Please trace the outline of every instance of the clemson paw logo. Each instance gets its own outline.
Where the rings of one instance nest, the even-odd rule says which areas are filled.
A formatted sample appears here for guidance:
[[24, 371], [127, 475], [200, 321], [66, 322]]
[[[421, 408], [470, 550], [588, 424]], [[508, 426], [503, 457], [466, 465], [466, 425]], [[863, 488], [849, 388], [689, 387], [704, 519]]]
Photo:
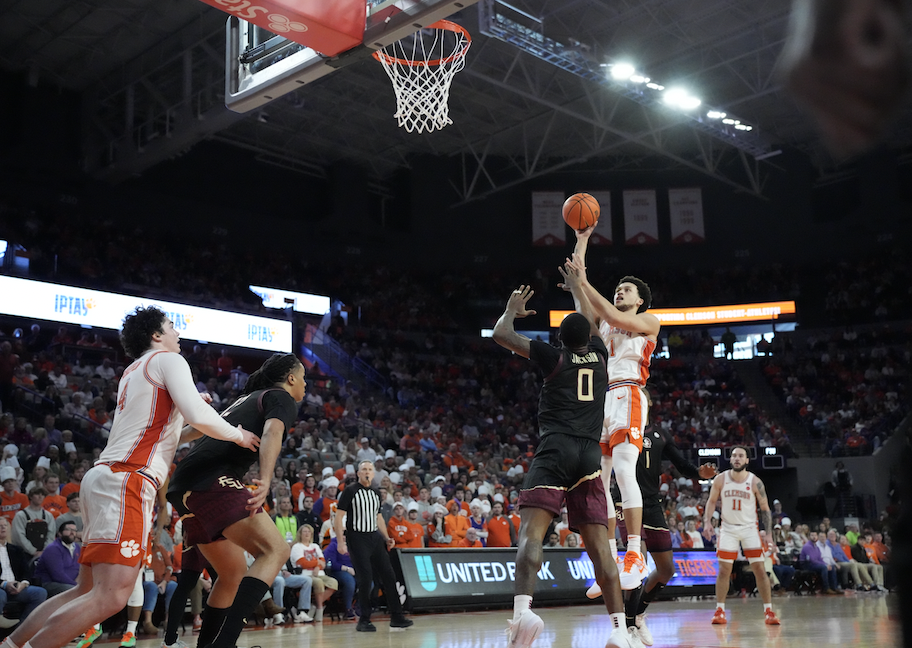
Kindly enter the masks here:
[[96, 303], [93, 299], [87, 299], [85, 302], [85, 306], [87, 310], [91, 310], [95, 307]]
[[633, 439], [638, 439], [641, 437], [641, 433], [638, 427], [632, 427], [630, 430], [631, 435]]
[[121, 543], [121, 547], [120, 551], [122, 555], [126, 558], [133, 558], [137, 556], [140, 552], [140, 547], [138, 543], [134, 540], [129, 540]]
[[304, 23], [290, 21], [289, 17], [279, 14], [271, 14], [268, 16], [269, 24], [269, 29], [276, 33], [286, 33], [291, 31], [300, 32], [304, 32], [308, 30], [308, 28]]
[[184, 319], [184, 324], [186, 325], [190, 325], [192, 324], [194, 320], [194, 316], [192, 315], [185, 315], [183, 319]]

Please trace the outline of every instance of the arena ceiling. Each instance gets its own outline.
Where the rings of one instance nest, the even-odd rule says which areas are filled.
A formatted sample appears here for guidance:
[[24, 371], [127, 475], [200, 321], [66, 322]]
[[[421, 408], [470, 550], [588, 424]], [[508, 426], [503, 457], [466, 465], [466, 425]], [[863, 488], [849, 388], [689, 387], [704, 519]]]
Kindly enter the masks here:
[[[350, 65], [248, 114], [239, 115], [224, 108], [225, 14], [194, 0], [14, 0], [0, 5], [0, 66], [25, 73], [30, 84], [52, 84], [83, 93], [86, 169], [96, 177], [119, 182], [188, 151], [201, 140], [215, 140], [253, 151], [259, 161], [321, 177], [335, 163], [352, 162], [366, 166], [380, 193], [385, 177], [413, 163], [417, 155], [453, 156], [461, 160], [462, 175], [452, 181], [463, 200], [472, 200], [514, 184], [594, 159], [606, 170], [644, 165], [691, 168], [741, 190], [762, 195], [765, 173], [775, 165], [777, 151], [795, 148], [808, 156], [825, 177], [835, 165], [820, 146], [810, 122], [781, 87], [774, 68], [785, 39], [790, 0], [510, 0], [509, 4], [483, 0], [454, 16], [474, 37], [465, 70], [457, 75], [451, 92], [450, 111], [454, 124], [433, 134], [410, 134], [398, 128], [392, 117], [395, 106], [391, 84], [378, 63], [370, 59]], [[700, 111], [716, 107], [752, 126], [751, 146], [742, 146], [675, 110], [639, 99], [625, 87], [580, 74], [582, 68], [596, 69], [631, 61], [641, 73], [666, 86], [681, 85], [703, 101]], [[508, 36], [491, 35], [491, 16], [505, 16], [528, 28], [552, 49], [543, 53]], [[912, 144], [912, 113], [908, 109], [890, 141], [901, 149]]]

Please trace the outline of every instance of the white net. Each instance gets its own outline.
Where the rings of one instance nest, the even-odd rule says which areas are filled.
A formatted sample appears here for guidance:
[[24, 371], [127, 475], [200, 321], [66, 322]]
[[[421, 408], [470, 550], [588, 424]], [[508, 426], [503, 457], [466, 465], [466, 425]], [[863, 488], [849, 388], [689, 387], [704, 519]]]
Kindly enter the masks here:
[[448, 21], [439, 21], [432, 25], [375, 53], [374, 57], [381, 62], [393, 84], [397, 102], [396, 118], [399, 126], [410, 132], [420, 132], [439, 130], [452, 123], [448, 113], [448, 99], [452, 79], [465, 65], [465, 55], [471, 43], [470, 35], [461, 27]]

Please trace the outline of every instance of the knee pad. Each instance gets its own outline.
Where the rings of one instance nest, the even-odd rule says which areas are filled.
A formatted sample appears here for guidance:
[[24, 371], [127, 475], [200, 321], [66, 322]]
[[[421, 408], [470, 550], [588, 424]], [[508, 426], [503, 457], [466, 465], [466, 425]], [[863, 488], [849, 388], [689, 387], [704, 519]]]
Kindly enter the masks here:
[[144, 602], [144, 585], [143, 570], [140, 569], [139, 574], [132, 591], [128, 599], [127, 604], [128, 607], [141, 607]]
[[628, 442], [624, 442], [614, 447], [613, 456], [614, 473], [623, 499], [622, 505], [624, 509], [635, 508], [642, 508], [643, 504], [642, 495], [636, 477], [636, 466], [639, 454], [639, 449]]

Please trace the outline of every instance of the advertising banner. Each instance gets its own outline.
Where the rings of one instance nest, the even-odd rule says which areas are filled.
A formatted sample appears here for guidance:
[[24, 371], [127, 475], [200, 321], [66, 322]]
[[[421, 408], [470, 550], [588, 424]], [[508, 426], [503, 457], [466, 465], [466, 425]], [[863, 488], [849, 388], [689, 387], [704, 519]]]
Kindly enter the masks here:
[[701, 188], [689, 188], [669, 189], [669, 206], [672, 244], [705, 242], [705, 237]]
[[290, 352], [292, 348], [292, 322], [257, 316], [199, 307], [158, 300], [35, 281], [0, 275], [0, 314], [39, 319], [77, 325], [119, 330], [125, 316], [139, 306], [156, 306], [166, 313], [178, 330], [182, 338], [212, 343], [279, 352]]
[[[657, 317], [663, 326], [688, 325], [713, 325], [749, 322], [767, 322], [785, 315], [792, 315], [796, 313], [796, 303], [792, 301], [782, 301], [719, 306], [659, 309], [650, 307], [649, 312]], [[551, 328], [558, 328], [564, 317], [574, 311], [567, 310], [553, 310], [548, 313]]]
[[284, 309], [290, 306], [297, 312], [319, 315], [323, 315], [330, 311], [330, 297], [307, 293], [300, 293], [286, 290], [250, 285], [249, 289], [261, 298], [264, 306], [268, 308]]
[[627, 244], [635, 245], [658, 244], [658, 222], [655, 190], [624, 190], [623, 195], [625, 231], [625, 240]]
[[[406, 591], [406, 607], [413, 610], [460, 605], [512, 605], [516, 566], [516, 549], [504, 548], [476, 549], [446, 549], [407, 549], [395, 551], [394, 566]], [[536, 601], [586, 602], [585, 592], [595, 581], [594, 567], [585, 549], [545, 548], [542, 568], [538, 571], [534, 596]], [[714, 592], [718, 564], [714, 550], [675, 550], [674, 555], [675, 575], [662, 593], [669, 596], [700, 596]], [[656, 568], [650, 556], [648, 562], [650, 570]]]
[[568, 228], [562, 217], [561, 208], [565, 199], [563, 192], [532, 192], [532, 244], [536, 246], [562, 246], [566, 244], [566, 236]]

